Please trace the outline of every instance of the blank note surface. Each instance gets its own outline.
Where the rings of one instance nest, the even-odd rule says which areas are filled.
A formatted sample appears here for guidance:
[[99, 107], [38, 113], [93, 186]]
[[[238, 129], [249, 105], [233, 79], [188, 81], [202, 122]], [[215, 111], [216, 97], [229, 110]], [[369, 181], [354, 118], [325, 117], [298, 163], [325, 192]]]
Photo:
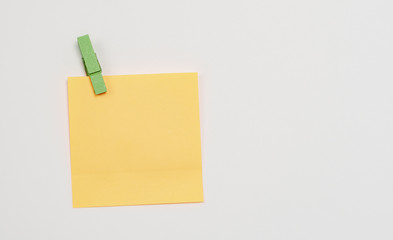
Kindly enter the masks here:
[[105, 81], [108, 91], [100, 95], [93, 94], [90, 79], [86, 77], [69, 77], [68, 82], [70, 138], [73, 207], [90, 207], [153, 204], [197, 202], [203, 202], [200, 130], [198, 95], [198, 73], [171, 73], [169, 74], [157, 74], [104, 76]]

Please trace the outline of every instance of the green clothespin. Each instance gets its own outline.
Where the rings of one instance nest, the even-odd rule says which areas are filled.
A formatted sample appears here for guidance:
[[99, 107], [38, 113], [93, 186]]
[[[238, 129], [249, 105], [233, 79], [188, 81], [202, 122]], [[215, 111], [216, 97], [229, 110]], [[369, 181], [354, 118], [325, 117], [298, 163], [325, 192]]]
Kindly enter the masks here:
[[96, 55], [94, 51], [90, 40], [89, 35], [83, 35], [85, 36], [78, 37], [78, 44], [81, 52], [84, 65], [86, 73], [90, 78], [96, 95], [103, 93], [105, 93], [107, 90], [101, 71], [101, 68]]

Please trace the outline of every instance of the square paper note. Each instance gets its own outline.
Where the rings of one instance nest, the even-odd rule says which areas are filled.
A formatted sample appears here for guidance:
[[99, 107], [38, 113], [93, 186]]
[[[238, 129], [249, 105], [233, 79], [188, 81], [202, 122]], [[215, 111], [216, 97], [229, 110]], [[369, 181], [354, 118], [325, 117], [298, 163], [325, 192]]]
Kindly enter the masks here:
[[198, 80], [197, 73], [174, 73], [172, 74], [160, 74], [103, 76], [109, 92], [99, 95], [94, 94], [89, 77], [69, 77], [68, 82], [71, 159], [73, 204], [74, 207], [89, 207], [197, 202], [203, 202], [200, 132], [198, 94]]

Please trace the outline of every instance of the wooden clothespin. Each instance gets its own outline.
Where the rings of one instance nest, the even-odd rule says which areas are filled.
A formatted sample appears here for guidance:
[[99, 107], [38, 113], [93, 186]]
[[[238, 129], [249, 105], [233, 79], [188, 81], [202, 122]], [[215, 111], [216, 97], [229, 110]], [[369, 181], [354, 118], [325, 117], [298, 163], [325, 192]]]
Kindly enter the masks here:
[[86, 74], [90, 77], [93, 88], [96, 95], [104, 93], [108, 90], [107, 89], [102, 75], [101, 68], [96, 55], [94, 51], [90, 40], [89, 35], [83, 35], [85, 36], [78, 37], [77, 41], [81, 52]]

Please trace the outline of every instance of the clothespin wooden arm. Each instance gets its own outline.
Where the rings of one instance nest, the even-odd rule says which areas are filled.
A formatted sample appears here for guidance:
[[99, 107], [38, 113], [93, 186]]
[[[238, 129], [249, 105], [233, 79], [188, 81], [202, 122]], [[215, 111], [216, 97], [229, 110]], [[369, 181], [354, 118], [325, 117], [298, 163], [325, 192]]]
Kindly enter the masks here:
[[86, 73], [90, 78], [93, 86], [94, 91], [96, 95], [106, 92], [107, 90], [101, 71], [102, 71], [96, 55], [94, 51], [90, 40], [89, 35], [83, 35], [85, 36], [78, 37], [78, 44], [81, 52], [84, 65]]

